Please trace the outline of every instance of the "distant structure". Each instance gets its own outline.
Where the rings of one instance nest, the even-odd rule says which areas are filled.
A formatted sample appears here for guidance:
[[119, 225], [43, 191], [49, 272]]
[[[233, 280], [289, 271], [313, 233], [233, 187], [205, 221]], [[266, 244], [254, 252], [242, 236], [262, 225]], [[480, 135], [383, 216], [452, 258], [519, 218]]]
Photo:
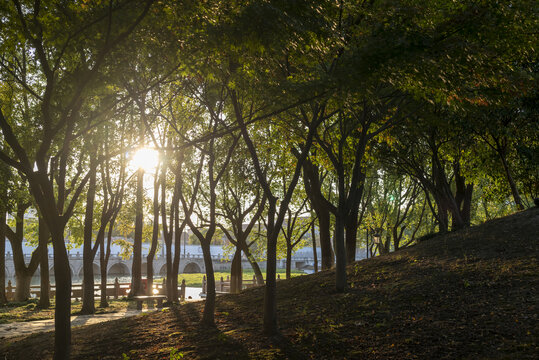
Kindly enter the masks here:
[[[179, 273], [205, 273], [205, 268], [201, 247], [197, 245], [186, 245], [182, 246], [181, 253]], [[112, 251], [108, 264], [107, 273], [109, 278], [131, 277], [132, 258], [125, 259], [120, 256], [121, 250], [119, 246], [114, 245]], [[307, 273], [313, 272], [314, 258], [312, 248], [304, 248], [298, 250], [292, 258], [291, 268], [295, 270], [303, 270]], [[214, 271], [229, 271], [231, 264], [231, 257], [226, 256], [222, 246], [211, 245], [211, 249]], [[82, 279], [82, 254], [81, 249], [69, 250], [70, 266], [73, 280], [76, 282]], [[163, 246], [160, 251], [156, 256], [154, 262], [154, 273], [156, 277], [162, 277], [166, 276], [166, 258]], [[6, 242], [6, 279], [13, 279], [15, 275], [12, 252], [9, 242]], [[142, 275], [146, 277], [147, 271], [146, 256], [148, 252], [147, 246], [143, 251]], [[31, 253], [35, 248], [24, 246], [25, 261], [29, 264]], [[94, 273], [98, 277], [100, 273], [99, 252], [94, 261]], [[49, 258], [50, 272], [51, 278], [54, 274], [54, 269], [52, 265], [52, 249], [49, 249]], [[285, 268], [286, 264], [286, 259], [281, 259], [277, 261], [277, 268]], [[242, 261], [242, 267], [245, 269], [252, 269], [249, 263], [245, 257]], [[356, 254], [356, 259], [365, 258], [365, 254], [360, 251]], [[265, 269], [266, 265], [265, 262], [259, 262], [260, 268]], [[39, 277], [39, 271], [36, 271], [34, 277]], [[317, 249], [318, 255], [318, 259], [320, 259], [320, 249]]]

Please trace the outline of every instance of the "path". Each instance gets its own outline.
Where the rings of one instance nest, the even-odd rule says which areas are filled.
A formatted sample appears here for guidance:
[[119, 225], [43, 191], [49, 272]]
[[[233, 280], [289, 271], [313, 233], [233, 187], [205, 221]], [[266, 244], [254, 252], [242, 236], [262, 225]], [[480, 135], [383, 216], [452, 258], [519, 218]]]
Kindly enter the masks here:
[[[33, 333], [49, 331], [54, 330], [54, 319], [49, 319], [45, 320], [41, 320], [24, 322], [15, 322], [7, 324], [0, 324], [0, 340], [12, 337], [29, 335]], [[94, 324], [107, 321], [116, 320], [125, 317], [135, 316], [143, 312], [150, 311], [155, 311], [154, 309], [150, 310], [145, 309], [143, 310], [125, 310], [120, 312], [103, 314], [89, 315], [76, 315], [71, 317], [71, 323], [72, 327], [88, 325]]]

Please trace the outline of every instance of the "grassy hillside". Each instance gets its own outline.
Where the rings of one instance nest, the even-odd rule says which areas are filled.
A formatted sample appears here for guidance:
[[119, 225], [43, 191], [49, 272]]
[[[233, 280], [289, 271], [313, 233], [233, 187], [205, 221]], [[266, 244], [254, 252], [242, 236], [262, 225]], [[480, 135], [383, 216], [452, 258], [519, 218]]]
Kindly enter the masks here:
[[[536, 208], [472, 228], [433, 238], [415, 246], [389, 255], [355, 263], [348, 267], [350, 289], [345, 293], [336, 293], [333, 288], [335, 272], [331, 271], [296, 278], [278, 283], [279, 324], [282, 336], [268, 339], [261, 334], [263, 288], [251, 289], [239, 295], [226, 295], [217, 299], [217, 329], [204, 329], [197, 326], [204, 303], [192, 303], [161, 312], [73, 330], [74, 358], [131, 359], [172, 359], [182, 357], [188, 359], [271, 359], [276, 358], [311, 359], [536, 359], [539, 329], [538, 310], [539, 269], [537, 263], [539, 236], [539, 209]], [[0, 345], [0, 357], [10, 359], [40, 359], [51, 357], [52, 333], [11, 340]]]

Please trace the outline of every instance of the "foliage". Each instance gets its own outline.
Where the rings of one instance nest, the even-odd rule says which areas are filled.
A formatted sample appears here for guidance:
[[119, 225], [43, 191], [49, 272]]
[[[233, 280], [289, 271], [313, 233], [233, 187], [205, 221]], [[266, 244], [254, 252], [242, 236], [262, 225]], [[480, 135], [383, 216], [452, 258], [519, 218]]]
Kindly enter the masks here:
[[[151, 1], [72, 2], [16, 0], [0, 4], [0, 207], [14, 216], [18, 204], [28, 204], [42, 215], [52, 233], [56, 256], [61, 254], [66, 267], [66, 249], [81, 245], [84, 235], [85, 194], [91, 174], [99, 175], [92, 230], [95, 238], [111, 196], [121, 196], [110, 228], [125, 257], [131, 256], [137, 187], [126, 164], [138, 147], [154, 147], [162, 157], [153, 179], [160, 192], [157, 207], [145, 193], [142, 241], [151, 242], [153, 229], [170, 235], [190, 222], [191, 232], [213, 244], [227, 244], [224, 234], [238, 236], [238, 228], [258, 216], [246, 242], [254, 258], [272, 264], [289, 250], [309, 243], [300, 237], [310, 220], [292, 221], [291, 213], [323, 208], [330, 215], [337, 258], [339, 291], [346, 288], [345, 251], [353, 252], [360, 232], [380, 232], [384, 240], [378, 252], [388, 252], [412, 243], [423, 234], [461, 228], [532, 206], [539, 193], [538, 46], [539, 9], [533, 0], [497, 1], [388, 0], [384, 1], [198, 1], [175, 2]], [[307, 158], [318, 171], [317, 189], [303, 189], [300, 173]], [[37, 221], [26, 218], [25, 237], [29, 245], [37, 244]], [[159, 209], [171, 225], [153, 223], [153, 209]], [[300, 329], [302, 340], [312, 336], [307, 329]], [[338, 330], [339, 321], [329, 327]], [[69, 278], [64, 287], [67, 297]]]

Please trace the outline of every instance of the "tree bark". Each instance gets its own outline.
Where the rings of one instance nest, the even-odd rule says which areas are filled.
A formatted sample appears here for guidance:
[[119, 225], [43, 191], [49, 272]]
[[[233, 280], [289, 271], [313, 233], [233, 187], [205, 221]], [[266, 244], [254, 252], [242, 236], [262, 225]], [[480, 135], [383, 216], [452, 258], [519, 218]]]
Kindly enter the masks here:
[[40, 258], [40, 292], [39, 307], [42, 309], [48, 309], [50, 306], [50, 284], [49, 273], [48, 250], [48, 243], [50, 236], [48, 229], [44, 220], [39, 216], [39, 246], [41, 247]]
[[277, 314], [276, 291], [276, 266], [277, 240], [279, 231], [279, 227], [275, 227], [275, 221], [276, 205], [277, 199], [273, 197], [268, 197], [269, 206], [268, 213], [267, 246], [266, 283], [264, 295], [264, 306], [263, 329], [265, 334], [269, 335], [273, 335], [278, 332], [277, 325]]
[[[108, 307], [109, 305], [107, 297], [107, 262], [109, 262], [105, 260], [105, 253], [103, 245], [101, 248], [100, 255], [100, 287], [101, 291], [100, 300], [100, 305], [98, 305], [102, 308]], [[104, 245], [104, 239], [102, 244]]]
[[53, 242], [54, 256], [54, 269], [56, 286], [55, 305], [55, 336], [54, 359], [69, 359], [71, 347], [71, 328], [70, 324], [71, 308], [71, 291], [72, 287], [71, 276], [71, 272], [67, 250], [65, 246], [64, 231], [64, 226], [49, 226]]
[[[174, 206], [176, 207], [174, 221], [174, 256], [172, 266], [172, 277], [171, 281], [173, 298], [175, 302], [179, 301], [178, 282], [179, 269], [181, 253], [181, 240], [185, 226], [185, 222], [183, 220], [180, 224], [179, 209], [179, 205], [177, 202]], [[191, 216], [186, 214], [185, 216]]]
[[136, 202], [135, 206], [136, 208], [136, 212], [134, 236], [133, 248], [132, 275], [131, 290], [129, 296], [131, 297], [143, 294], [141, 279], [142, 243], [143, 217], [143, 184], [144, 170], [140, 168], [137, 172], [137, 179]]
[[172, 240], [168, 241], [165, 241], [166, 261], [166, 285], [167, 299], [169, 302], [173, 302], [174, 298], [172, 290], [173, 288], [172, 280], [173, 276], [173, 263], [172, 244]]
[[460, 170], [460, 166], [457, 161], [454, 168], [455, 176], [455, 185], [456, 189], [455, 194], [455, 201], [461, 217], [464, 226], [466, 227], [470, 226], [471, 222], [471, 205], [473, 189], [473, 184], [466, 184], [466, 178], [462, 176]]
[[[106, 293], [107, 279], [107, 274], [108, 264], [111, 252], [112, 234], [117, 215], [122, 205], [122, 201], [120, 198], [118, 206], [113, 214], [109, 224], [108, 223], [107, 243], [106, 250], [104, 246], [101, 247], [102, 250], [100, 254], [100, 262], [101, 284], [101, 290], [100, 307], [105, 307], [109, 306]], [[102, 241], [103, 246], [104, 244], [104, 237]]]
[[247, 245], [245, 239], [242, 244], [242, 249], [246, 256], [255, 274], [256, 282], [257, 280], [257, 285], [262, 286], [264, 285], [264, 278], [262, 272], [258, 263], [254, 257], [252, 255]]
[[31, 279], [36, 270], [39, 263], [41, 247], [39, 245], [32, 253], [30, 263], [26, 266], [22, 245], [24, 238], [24, 215], [30, 204], [18, 202], [17, 206], [16, 215], [16, 228], [15, 232], [6, 226], [5, 228], [13, 253], [13, 259], [15, 270], [16, 287], [14, 299], [15, 301], [19, 302], [27, 300], [30, 296], [30, 287]]
[[314, 272], [317, 273], [318, 271], [318, 258], [316, 240], [316, 236], [315, 222], [313, 221], [311, 229], [311, 234], [313, 250], [314, 268]]
[[524, 206], [517, 187], [513, 177], [508, 163], [506, 158], [505, 151], [499, 150], [498, 152], [505, 172], [508, 183], [509, 183], [512, 195], [518, 210], [524, 210]]
[[32, 276], [33, 274], [24, 271], [22, 272], [18, 272], [15, 277], [16, 281], [16, 287], [14, 296], [14, 300], [17, 302], [25, 301], [30, 298], [30, 287]]
[[333, 248], [331, 241], [331, 216], [329, 211], [321, 211], [317, 212], [317, 214], [319, 225], [319, 236], [321, 251], [321, 266], [322, 270], [327, 270], [332, 268], [335, 264], [335, 256]]
[[356, 253], [357, 241], [357, 234], [359, 211], [359, 203], [354, 205], [345, 221], [345, 233], [346, 251], [347, 263], [349, 264], [353, 263], [356, 259], [355, 257]]
[[231, 273], [230, 292], [234, 294], [241, 292], [242, 288], [242, 268], [241, 257], [242, 253], [241, 248], [237, 246], [232, 260], [231, 269]]
[[291, 265], [292, 251], [292, 247], [287, 244], [286, 257], [286, 279], [290, 279], [291, 275]]
[[211, 257], [210, 246], [209, 242], [204, 241], [200, 243], [203, 251], [203, 257], [205, 265], [207, 282], [206, 297], [204, 308], [203, 315], [201, 323], [207, 326], [215, 326], [215, 320], [214, 316], [215, 310], [215, 300], [216, 296], [214, 271], [213, 266], [213, 262]]
[[[96, 244], [99, 248], [100, 278], [100, 282], [99, 286], [100, 290], [100, 304], [99, 306], [103, 308], [108, 306], [107, 295], [107, 273], [108, 255], [105, 253], [108, 251], [110, 255], [110, 243], [107, 243], [107, 249], [105, 249], [105, 232], [108, 221], [106, 216], [101, 216], [101, 221], [100, 228], [96, 236]], [[105, 208], [102, 210], [105, 211]]]
[[96, 187], [97, 171], [93, 171], [90, 177], [87, 193], [84, 226], [83, 259], [83, 290], [81, 314], [95, 314], [94, 286], [94, 277], [93, 266], [94, 256], [92, 244], [93, 232], [94, 202], [95, 201]]
[[438, 204], [440, 225], [440, 228], [445, 230], [448, 225], [447, 212], [451, 213], [452, 223], [452, 230], [456, 230], [464, 227], [465, 225], [461, 215], [459, 207], [448, 182], [445, 170], [438, 156], [437, 150], [433, 145], [432, 158], [432, 168], [433, 184], [432, 189], [435, 200]]
[[[0, 305], [7, 303], [7, 299], [5, 289], [5, 283], [6, 279], [5, 274], [5, 248], [6, 236], [5, 232], [6, 222], [6, 213], [1, 204], [0, 206]], [[1, 197], [4, 199], [7, 197]]]
[[[319, 232], [321, 252], [321, 265], [323, 271], [331, 268], [335, 265], [335, 257], [332, 245], [331, 246], [330, 214], [333, 206], [323, 195], [321, 190], [322, 184], [320, 180], [319, 169], [308, 159], [306, 159], [303, 165], [303, 179], [306, 192], [311, 204], [311, 206], [318, 218], [319, 226]], [[294, 156], [298, 157], [300, 153], [294, 152]]]
[[343, 293], [346, 288], [347, 281], [346, 270], [346, 251], [344, 238], [345, 220], [345, 213], [343, 207], [343, 205], [339, 204], [337, 212], [335, 228], [335, 236], [336, 258], [336, 290]]
[[153, 295], [153, 275], [154, 277], [153, 264], [158, 244], [159, 228], [159, 186], [159, 167], [157, 167], [155, 175], [154, 186], [153, 209], [153, 218], [152, 239], [151, 246], [147, 258], [147, 295]]

